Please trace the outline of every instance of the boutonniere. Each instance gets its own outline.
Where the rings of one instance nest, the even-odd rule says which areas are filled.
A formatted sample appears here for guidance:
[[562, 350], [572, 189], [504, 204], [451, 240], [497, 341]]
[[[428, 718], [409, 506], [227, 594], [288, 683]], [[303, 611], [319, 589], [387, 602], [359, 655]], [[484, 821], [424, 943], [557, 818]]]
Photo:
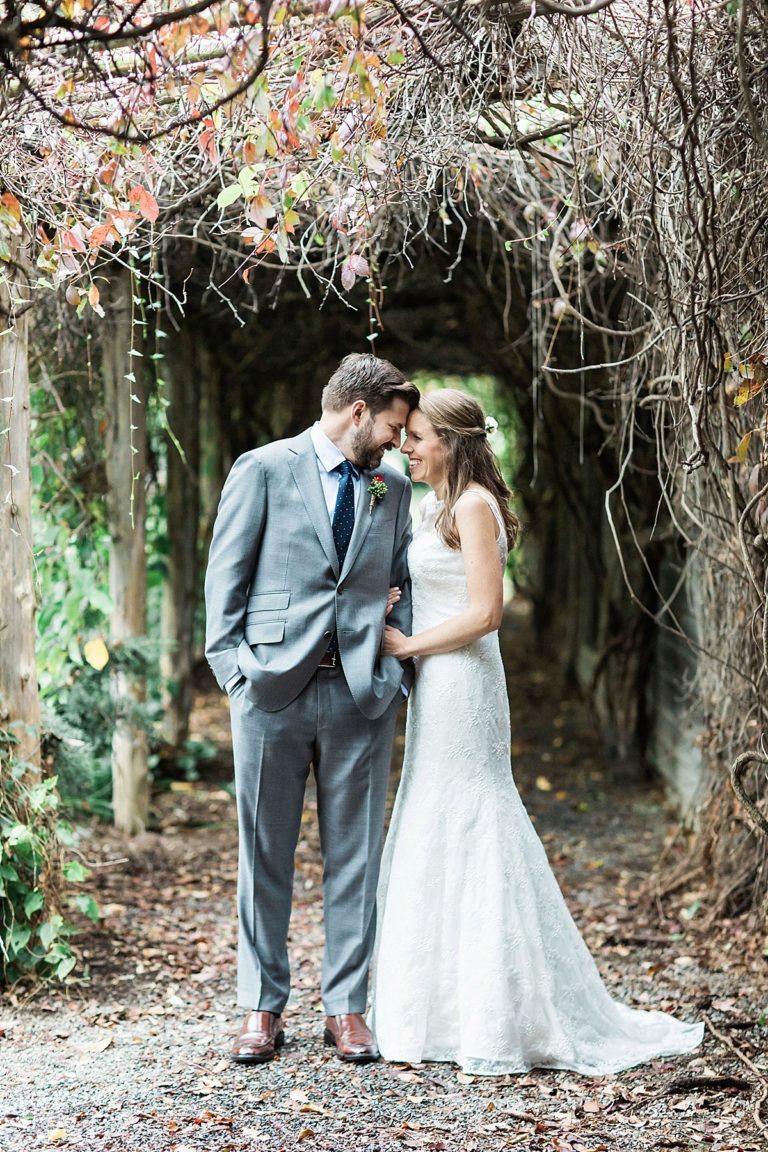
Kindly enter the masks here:
[[368, 509], [369, 515], [372, 514], [375, 504], [383, 499], [387, 493], [388, 487], [382, 475], [380, 474], [375, 474], [367, 490], [370, 496]]

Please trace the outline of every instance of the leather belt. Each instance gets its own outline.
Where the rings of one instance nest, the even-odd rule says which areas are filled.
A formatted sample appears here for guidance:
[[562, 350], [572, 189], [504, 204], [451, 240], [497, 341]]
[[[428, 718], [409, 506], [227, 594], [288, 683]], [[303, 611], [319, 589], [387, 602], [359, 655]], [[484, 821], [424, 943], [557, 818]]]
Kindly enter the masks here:
[[338, 667], [340, 663], [339, 652], [337, 651], [332, 653], [327, 651], [326, 650], [318, 664], [318, 668], [334, 668]]

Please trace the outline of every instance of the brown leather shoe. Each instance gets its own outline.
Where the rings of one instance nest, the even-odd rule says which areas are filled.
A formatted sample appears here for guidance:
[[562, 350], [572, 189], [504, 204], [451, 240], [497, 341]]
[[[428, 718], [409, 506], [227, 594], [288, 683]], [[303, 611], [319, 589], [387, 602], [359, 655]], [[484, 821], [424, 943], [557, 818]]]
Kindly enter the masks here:
[[267, 1011], [252, 1010], [247, 1013], [239, 1033], [232, 1046], [231, 1055], [234, 1061], [246, 1064], [257, 1064], [270, 1061], [274, 1057], [276, 1050], [283, 1045], [285, 1039], [281, 1016]]
[[339, 1057], [344, 1061], [363, 1064], [378, 1061], [380, 1055], [372, 1033], [366, 1024], [362, 1015], [354, 1013], [326, 1017], [324, 1040], [325, 1045], [334, 1046]]

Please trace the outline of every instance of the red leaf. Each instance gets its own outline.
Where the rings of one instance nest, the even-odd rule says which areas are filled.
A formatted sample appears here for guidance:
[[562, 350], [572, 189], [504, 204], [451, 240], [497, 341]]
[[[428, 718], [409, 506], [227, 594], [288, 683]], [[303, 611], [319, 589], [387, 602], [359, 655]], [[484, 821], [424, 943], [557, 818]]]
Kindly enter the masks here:
[[370, 276], [370, 269], [367, 260], [359, 254], [351, 254], [348, 258], [348, 263], [350, 268], [356, 276], [365, 277]]
[[63, 229], [60, 235], [60, 246], [63, 251], [70, 251], [85, 252], [87, 249], [82, 239], [76, 232], [71, 229]]
[[351, 289], [355, 283], [356, 277], [354, 269], [350, 265], [350, 261], [348, 257], [342, 264], [341, 277], [343, 287], [347, 290]]

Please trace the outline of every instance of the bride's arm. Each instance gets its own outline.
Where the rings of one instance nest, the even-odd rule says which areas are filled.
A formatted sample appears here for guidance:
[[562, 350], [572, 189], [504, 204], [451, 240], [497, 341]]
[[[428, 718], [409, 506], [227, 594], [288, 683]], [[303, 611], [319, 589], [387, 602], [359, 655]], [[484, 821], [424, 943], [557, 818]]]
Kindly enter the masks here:
[[448, 652], [464, 646], [485, 635], [498, 629], [501, 621], [503, 602], [503, 575], [497, 543], [498, 525], [485, 500], [479, 496], [469, 500], [469, 492], [455, 505], [456, 524], [460, 539], [470, 605], [455, 616], [436, 626], [409, 637], [389, 626], [384, 629], [383, 653], [402, 659], [418, 656]]

